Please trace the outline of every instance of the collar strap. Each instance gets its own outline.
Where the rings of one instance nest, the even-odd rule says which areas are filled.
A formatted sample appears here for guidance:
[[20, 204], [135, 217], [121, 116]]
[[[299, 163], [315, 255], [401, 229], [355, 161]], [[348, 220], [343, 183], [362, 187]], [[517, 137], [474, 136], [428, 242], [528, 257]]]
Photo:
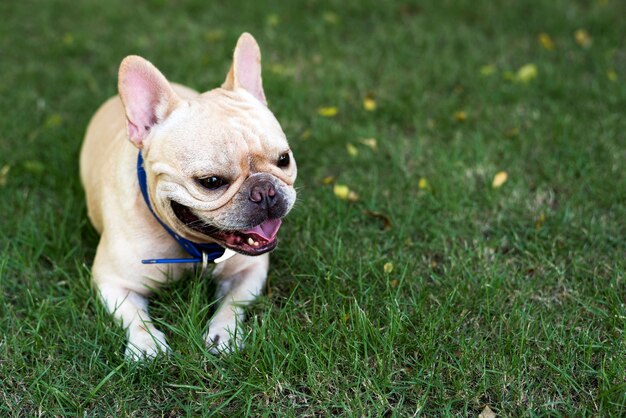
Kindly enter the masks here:
[[214, 243], [203, 244], [195, 243], [180, 236], [167, 226], [155, 213], [151, 205], [148, 193], [147, 184], [147, 177], [144, 167], [144, 163], [141, 151], [139, 151], [137, 161], [137, 175], [140, 188], [144, 201], [152, 214], [169, 235], [192, 257], [190, 258], [154, 259], [146, 259], [142, 260], [142, 264], [160, 264], [183, 263], [201, 263], [205, 264], [209, 261], [214, 262], [219, 262], [226, 250], [219, 245]]

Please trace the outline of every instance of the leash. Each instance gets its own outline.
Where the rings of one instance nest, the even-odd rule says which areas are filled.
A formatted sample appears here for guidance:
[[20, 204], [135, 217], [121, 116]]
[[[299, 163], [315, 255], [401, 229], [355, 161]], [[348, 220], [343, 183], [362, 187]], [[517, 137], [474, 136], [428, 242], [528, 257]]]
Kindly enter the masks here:
[[137, 159], [137, 175], [141, 192], [147, 206], [154, 217], [165, 230], [192, 258], [146, 259], [142, 260], [142, 264], [164, 264], [187, 263], [202, 263], [203, 271], [210, 262], [218, 263], [227, 259], [234, 255], [234, 252], [225, 250], [222, 246], [214, 243], [209, 243], [205, 244], [195, 243], [182, 237], [169, 228], [157, 215], [154, 211], [150, 202], [147, 187], [147, 178], [144, 166], [144, 161], [140, 150]]

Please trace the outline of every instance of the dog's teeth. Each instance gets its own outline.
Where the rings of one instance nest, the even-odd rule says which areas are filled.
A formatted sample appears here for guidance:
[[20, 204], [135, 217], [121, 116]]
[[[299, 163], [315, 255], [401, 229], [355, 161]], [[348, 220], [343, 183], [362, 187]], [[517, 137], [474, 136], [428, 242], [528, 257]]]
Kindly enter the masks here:
[[250, 237], [249, 236], [247, 243], [250, 245], [254, 245], [254, 242], [252, 238]]
[[255, 247], [258, 247], [259, 246], [259, 242], [255, 241], [254, 244]]

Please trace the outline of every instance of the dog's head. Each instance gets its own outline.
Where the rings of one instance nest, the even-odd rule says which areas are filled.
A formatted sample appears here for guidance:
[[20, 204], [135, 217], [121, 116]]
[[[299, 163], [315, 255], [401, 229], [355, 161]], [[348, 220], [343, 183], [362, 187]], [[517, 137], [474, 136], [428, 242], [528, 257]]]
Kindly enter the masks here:
[[158, 216], [180, 235], [195, 242], [216, 242], [242, 254], [257, 255], [273, 250], [277, 243], [276, 235], [282, 219], [294, 205], [296, 194], [293, 186], [297, 172], [296, 164], [283, 131], [267, 105], [262, 85], [259, 47], [251, 35], [245, 33], [238, 39], [231, 68], [222, 87], [198, 95], [180, 86], [172, 86], [156, 68], [143, 58], [132, 56], [125, 58], [120, 67], [118, 88], [126, 112], [129, 139], [143, 154], [151, 203]]

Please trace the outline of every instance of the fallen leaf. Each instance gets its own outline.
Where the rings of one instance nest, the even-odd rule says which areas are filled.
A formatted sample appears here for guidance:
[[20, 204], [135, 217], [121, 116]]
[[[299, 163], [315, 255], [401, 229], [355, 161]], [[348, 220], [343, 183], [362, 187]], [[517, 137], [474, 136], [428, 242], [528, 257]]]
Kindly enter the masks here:
[[555, 49], [555, 45], [551, 37], [546, 33], [540, 33], [538, 36], [538, 40], [542, 47], [547, 50], [551, 51]]
[[464, 111], [455, 111], [453, 115], [453, 119], [459, 122], [463, 122], [467, 120], [467, 113]]
[[506, 171], [499, 171], [494, 177], [492, 183], [492, 187], [494, 188], [498, 188], [502, 186], [508, 179], [508, 175]]
[[527, 83], [536, 78], [538, 74], [538, 70], [536, 64], [526, 64], [518, 69], [517, 73], [515, 75], [515, 81], [521, 82], [523, 83]]
[[269, 65], [269, 71], [273, 73], [278, 75], [289, 76], [293, 75], [295, 71], [292, 67], [289, 67], [282, 64], [276, 63], [274, 63]]
[[266, 18], [266, 22], [269, 26], [273, 27], [277, 26], [280, 22], [280, 19], [278, 15], [273, 13], [273, 14], [268, 15]]
[[480, 68], [480, 74], [484, 76], [490, 76], [496, 72], [496, 67], [493, 65], [485, 65]]
[[22, 163], [24, 170], [34, 174], [39, 174], [43, 173], [46, 169], [46, 167], [41, 161], [33, 160], [27, 160]]
[[392, 227], [392, 223], [389, 217], [386, 215], [380, 212], [367, 210], [364, 210], [363, 213], [368, 216], [381, 220], [383, 224], [383, 230], [390, 230]]
[[74, 41], [74, 38], [72, 34], [71, 33], [67, 33], [63, 36], [62, 40], [63, 44], [67, 46], [69, 46], [73, 45]]
[[376, 110], [377, 106], [376, 100], [370, 97], [366, 97], [363, 101], [363, 106], [366, 111], [372, 111]]
[[591, 46], [592, 42], [592, 40], [589, 34], [586, 30], [582, 29], [579, 29], [575, 32], [574, 36], [577, 43], [584, 48], [587, 48]]
[[392, 288], [396, 288], [398, 286], [399, 282], [399, 280], [395, 279], [391, 281], [390, 284]]
[[339, 23], [339, 17], [336, 13], [332, 12], [325, 12], [323, 15], [323, 20], [327, 23], [331, 24], [335, 24]]
[[223, 30], [219, 29], [215, 29], [213, 30], [208, 30], [205, 34], [205, 40], [209, 42], [213, 42], [218, 41], [223, 39], [225, 35]]
[[394, 268], [394, 266], [392, 262], [386, 262], [383, 267], [384, 273], [388, 274], [392, 272]]
[[304, 130], [300, 136], [301, 141], [302, 140], [306, 140], [310, 138], [312, 133], [311, 129], [306, 129], [305, 132]]
[[609, 70], [607, 70], [607, 77], [609, 80], [613, 82], [617, 81], [618, 77], [618, 76], [615, 70], [611, 69]]
[[491, 409], [488, 405], [486, 405], [482, 412], [478, 415], [478, 418], [496, 418], [496, 415]]
[[348, 153], [351, 157], [355, 157], [357, 156], [359, 152], [357, 148], [351, 143], [347, 143], [346, 146], [347, 151]]
[[10, 172], [11, 167], [9, 164], [5, 164], [0, 170], [0, 187], [2, 187], [6, 186], [8, 178], [9, 170]]
[[421, 190], [426, 190], [429, 188], [429, 184], [427, 179], [424, 177], [423, 177], [419, 179], [418, 184], [418, 188]]
[[514, 127], [506, 130], [504, 133], [506, 137], [510, 138], [518, 136], [520, 132], [519, 128], [515, 127]]
[[333, 117], [337, 115], [338, 113], [338, 108], [336, 107], [330, 106], [332, 107], [322, 107], [318, 108], [318, 113], [320, 116], [327, 117]]
[[353, 201], [359, 200], [358, 199], [358, 194], [355, 192], [349, 189], [350, 188], [346, 185], [339, 184], [335, 184], [333, 188], [333, 193], [334, 191], [335, 196], [342, 200]]
[[360, 143], [370, 148], [374, 151], [378, 150], [377, 149], [377, 140], [374, 138], [366, 138], [358, 140]]
[[545, 221], [546, 218], [544, 214], [542, 212], [539, 217], [537, 219], [535, 223], [535, 227], [537, 230], [541, 229], [542, 226]]
[[46, 119], [45, 124], [46, 127], [51, 128], [60, 126], [62, 122], [62, 118], [61, 115], [57, 114], [52, 114]]
[[333, 176], [327, 176], [322, 179], [322, 184], [327, 185], [332, 184], [335, 182], [336, 178]]
[[514, 81], [516, 81], [516, 74], [511, 71], [505, 71], [503, 74], [503, 78], [507, 80]]

